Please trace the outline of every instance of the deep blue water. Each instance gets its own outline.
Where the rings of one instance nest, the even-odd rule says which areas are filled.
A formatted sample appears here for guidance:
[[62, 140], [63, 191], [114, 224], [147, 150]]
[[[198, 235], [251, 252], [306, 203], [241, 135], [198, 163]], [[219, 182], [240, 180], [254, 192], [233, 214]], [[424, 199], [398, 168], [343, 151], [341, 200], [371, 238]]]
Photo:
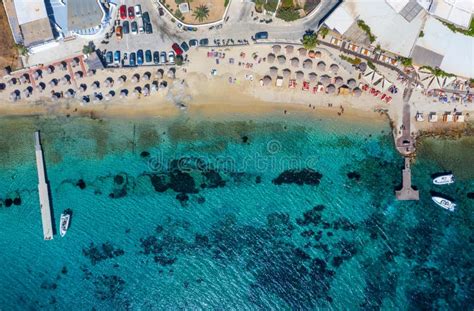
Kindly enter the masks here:
[[[331, 120], [269, 117], [251, 121], [218, 121], [185, 119], [101, 120], [57, 118], [0, 118], [0, 264], [0, 310], [46, 309], [103, 310], [172, 310], [176, 309], [241, 310], [271, 309], [292, 310], [334, 309], [339, 310], [419, 310], [423, 309], [472, 310], [474, 306], [473, 284], [474, 166], [472, 138], [455, 141], [425, 140], [413, 167], [414, 183], [421, 191], [420, 202], [396, 202], [393, 189], [400, 183], [403, 160], [394, 150], [389, 126], [381, 124], [348, 124]], [[72, 225], [64, 239], [56, 235], [54, 241], [42, 241], [33, 140], [33, 130], [41, 129], [56, 223], [65, 208], [73, 209]], [[450, 213], [434, 205], [430, 198], [430, 191], [440, 192], [456, 200], [459, 209]], [[452, 169], [458, 178], [454, 186], [432, 187], [430, 174]]]

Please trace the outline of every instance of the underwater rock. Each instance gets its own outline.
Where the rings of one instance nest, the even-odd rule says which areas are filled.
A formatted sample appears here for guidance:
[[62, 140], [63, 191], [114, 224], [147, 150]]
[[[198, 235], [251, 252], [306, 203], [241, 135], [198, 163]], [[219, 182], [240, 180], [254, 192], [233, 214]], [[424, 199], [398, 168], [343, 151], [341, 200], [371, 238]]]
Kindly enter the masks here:
[[190, 174], [180, 171], [176, 171], [170, 174], [170, 178], [169, 187], [176, 192], [181, 193], [196, 193], [198, 192], [196, 188], [195, 187], [195, 182], [193, 178]]
[[106, 242], [101, 245], [97, 246], [93, 243], [90, 243], [89, 247], [82, 250], [84, 256], [90, 259], [92, 265], [96, 265], [98, 262], [120, 256], [124, 255], [124, 250], [114, 247], [110, 242]]
[[158, 192], [165, 192], [169, 187], [168, 183], [166, 181], [166, 177], [162, 175], [156, 175], [152, 174], [154, 175], [150, 175], [150, 180], [155, 191]]
[[262, 180], [261, 177], [262, 176], [256, 176], [255, 182], [256, 184], [260, 184]]
[[474, 192], [471, 192], [467, 193], [467, 198], [472, 199], [474, 199]]
[[116, 175], [114, 178], [114, 183], [117, 185], [122, 185], [124, 183], [125, 179], [122, 175]]
[[343, 258], [339, 256], [335, 256], [332, 260], [332, 266], [336, 268], [340, 266], [344, 261], [344, 259]]
[[13, 204], [17, 206], [21, 205], [21, 201], [22, 202], [20, 197], [19, 196], [13, 199]]
[[244, 135], [244, 136], [241, 137], [242, 143], [247, 143], [249, 139], [249, 137]]
[[272, 182], [277, 185], [287, 184], [308, 185], [319, 185], [320, 181], [323, 176], [322, 174], [309, 168], [304, 169], [300, 170], [295, 169], [287, 170], [282, 173], [276, 178]]
[[348, 173], [347, 172], [347, 177], [352, 180], [360, 181], [361, 176], [358, 172], [352, 171]]
[[187, 194], [183, 193], [180, 193], [176, 195], [176, 199], [180, 202], [183, 207], [187, 205], [187, 203], [189, 200], [189, 196]]
[[5, 201], [5, 207], [9, 207], [13, 204], [13, 200], [9, 198], [8, 197]]
[[61, 271], [61, 273], [65, 275], [66, 274], [68, 273], [67, 267], [65, 266], [64, 265]]
[[150, 156], [150, 153], [147, 151], [142, 151], [140, 154], [140, 155], [142, 158], [146, 158]]
[[79, 189], [84, 190], [86, 188], [86, 184], [84, 180], [83, 179], [79, 179], [76, 184], [77, 187], [79, 187]]
[[115, 199], [121, 198], [126, 196], [127, 194], [127, 192], [125, 188], [120, 188], [122, 189], [114, 189], [113, 193], [110, 193], [109, 196], [110, 198]]

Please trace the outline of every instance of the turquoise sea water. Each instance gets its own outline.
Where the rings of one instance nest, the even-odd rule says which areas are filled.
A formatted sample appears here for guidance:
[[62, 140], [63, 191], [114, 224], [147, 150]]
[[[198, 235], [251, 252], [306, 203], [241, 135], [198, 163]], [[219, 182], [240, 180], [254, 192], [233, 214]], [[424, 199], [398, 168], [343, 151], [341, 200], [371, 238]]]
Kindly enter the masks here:
[[[0, 118], [0, 264], [0, 310], [46, 309], [103, 310], [164, 310], [187, 309], [227, 310], [317, 310], [413, 309], [471, 310], [474, 306], [473, 284], [474, 166], [472, 137], [457, 141], [425, 140], [421, 146], [413, 171], [415, 184], [421, 191], [420, 202], [396, 202], [393, 189], [400, 183], [403, 160], [394, 149], [389, 127], [381, 124], [348, 124], [331, 120], [268, 117], [249, 121], [199, 121], [183, 117], [178, 119], [120, 120], [94, 120], [75, 118]], [[34, 129], [41, 129], [56, 224], [65, 208], [73, 209], [72, 223], [66, 237], [43, 242], [39, 208], [33, 140]], [[440, 192], [455, 199], [459, 208], [452, 214], [431, 203], [430, 191]], [[432, 187], [430, 175], [452, 169], [459, 178], [453, 186]]]

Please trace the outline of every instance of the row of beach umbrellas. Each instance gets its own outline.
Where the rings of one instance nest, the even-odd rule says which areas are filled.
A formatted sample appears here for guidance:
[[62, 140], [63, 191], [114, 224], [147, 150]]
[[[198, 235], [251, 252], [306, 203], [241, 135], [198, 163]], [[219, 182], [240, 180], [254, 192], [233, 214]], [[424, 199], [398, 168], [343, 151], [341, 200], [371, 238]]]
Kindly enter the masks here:
[[[285, 64], [287, 59], [285, 55], [280, 55], [276, 56], [275, 54], [271, 53], [270, 52], [267, 56], [267, 62], [271, 64], [275, 62], [275, 60], [280, 64]], [[304, 70], [305, 69], [312, 69], [314, 64], [313, 60], [309, 59], [305, 59], [302, 64]], [[298, 57], [294, 57], [290, 59], [290, 65], [293, 67], [299, 67], [300, 63], [300, 59]], [[316, 68], [321, 71], [325, 71], [327, 66], [325, 62], [324, 61], [320, 61], [316, 63]], [[336, 64], [332, 64], [329, 66], [329, 70], [334, 73], [337, 73], [339, 70], [339, 66]]]

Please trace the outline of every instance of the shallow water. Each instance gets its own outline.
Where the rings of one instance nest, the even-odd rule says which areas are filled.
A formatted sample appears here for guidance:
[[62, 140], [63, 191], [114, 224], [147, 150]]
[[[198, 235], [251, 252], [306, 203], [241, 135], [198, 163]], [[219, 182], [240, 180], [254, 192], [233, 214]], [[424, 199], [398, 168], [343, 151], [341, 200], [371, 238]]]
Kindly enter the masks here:
[[[471, 140], [449, 141], [425, 141], [413, 169], [414, 183], [421, 191], [420, 202], [396, 202], [393, 190], [400, 182], [403, 160], [394, 149], [388, 125], [338, 123], [327, 120], [267, 117], [250, 121], [197, 121], [186, 118], [137, 120], [97, 120], [62, 118], [0, 118], [0, 225], [2, 232], [0, 243], [0, 286], [0, 305], [2, 310], [44, 309], [63, 309], [72, 305], [78, 310], [110, 310], [223, 309], [386, 309], [472, 309], [474, 305], [472, 287], [473, 225], [474, 179]], [[42, 241], [32, 132], [41, 128], [55, 219], [67, 208], [74, 210], [71, 227], [64, 239], [56, 235], [54, 241]], [[440, 192], [455, 199], [459, 208], [452, 214], [431, 203], [430, 191]], [[459, 178], [453, 186], [432, 187], [430, 174], [452, 169]], [[445, 152], [448, 145], [458, 156]]]

